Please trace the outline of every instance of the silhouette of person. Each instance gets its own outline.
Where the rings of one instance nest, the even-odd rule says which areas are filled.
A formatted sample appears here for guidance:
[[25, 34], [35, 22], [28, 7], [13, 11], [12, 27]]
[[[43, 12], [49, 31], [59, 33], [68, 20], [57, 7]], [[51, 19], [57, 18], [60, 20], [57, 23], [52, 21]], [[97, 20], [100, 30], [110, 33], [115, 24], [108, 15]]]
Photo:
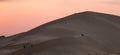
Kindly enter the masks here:
[[81, 36], [84, 36], [84, 34], [81, 34]]
[[27, 48], [25, 47], [27, 46], [23, 45], [24, 48]]

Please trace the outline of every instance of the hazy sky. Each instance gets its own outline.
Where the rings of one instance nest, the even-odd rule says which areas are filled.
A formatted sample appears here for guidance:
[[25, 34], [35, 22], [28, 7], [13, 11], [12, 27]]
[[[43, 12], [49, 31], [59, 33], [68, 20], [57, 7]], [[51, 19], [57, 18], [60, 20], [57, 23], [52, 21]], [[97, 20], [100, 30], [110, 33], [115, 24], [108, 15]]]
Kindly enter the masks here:
[[120, 15], [120, 0], [0, 0], [0, 35], [11, 35], [22, 32], [29, 30], [44, 23], [48, 22], [55, 19], [69, 15], [75, 13], [85, 11], [93, 11], [107, 13], [118, 15]]

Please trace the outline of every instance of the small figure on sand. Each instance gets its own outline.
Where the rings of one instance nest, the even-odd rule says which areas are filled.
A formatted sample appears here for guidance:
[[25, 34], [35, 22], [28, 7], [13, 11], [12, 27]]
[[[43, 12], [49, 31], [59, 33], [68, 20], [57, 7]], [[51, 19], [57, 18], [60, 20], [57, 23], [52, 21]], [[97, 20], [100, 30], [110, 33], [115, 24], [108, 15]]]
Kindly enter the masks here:
[[84, 34], [81, 34], [81, 36], [84, 36]]

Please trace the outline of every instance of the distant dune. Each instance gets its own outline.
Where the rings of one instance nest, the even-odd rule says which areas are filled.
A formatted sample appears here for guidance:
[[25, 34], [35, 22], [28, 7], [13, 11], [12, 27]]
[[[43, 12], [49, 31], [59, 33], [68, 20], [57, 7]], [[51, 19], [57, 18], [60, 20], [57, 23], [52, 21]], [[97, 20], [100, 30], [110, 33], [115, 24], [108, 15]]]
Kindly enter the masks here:
[[116, 16], [114, 15], [101, 13], [89, 11], [87, 11], [85, 12], [77, 13], [70, 15], [66, 17], [61, 18], [45, 24], [23, 33], [21, 33], [8, 37], [4, 38], [0, 38], [0, 54], [5, 55], [119, 55], [120, 51], [120, 31], [120, 16]]

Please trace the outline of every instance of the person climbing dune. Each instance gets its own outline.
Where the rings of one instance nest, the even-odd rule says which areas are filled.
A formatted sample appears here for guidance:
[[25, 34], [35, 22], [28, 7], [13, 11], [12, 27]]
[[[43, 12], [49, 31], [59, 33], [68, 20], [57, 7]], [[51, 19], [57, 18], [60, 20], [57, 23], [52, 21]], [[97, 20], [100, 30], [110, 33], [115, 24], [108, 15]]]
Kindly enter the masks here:
[[84, 34], [81, 34], [81, 36], [84, 36]]

